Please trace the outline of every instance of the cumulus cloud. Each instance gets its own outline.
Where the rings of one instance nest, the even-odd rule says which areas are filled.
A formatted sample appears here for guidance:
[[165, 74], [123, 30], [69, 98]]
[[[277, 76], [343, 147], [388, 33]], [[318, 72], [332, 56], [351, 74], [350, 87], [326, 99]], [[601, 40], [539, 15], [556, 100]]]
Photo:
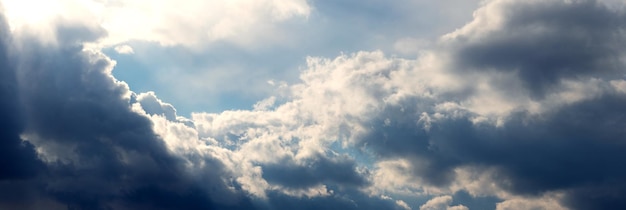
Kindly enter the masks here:
[[[302, 83], [292, 86], [293, 100], [279, 106], [265, 117], [282, 113], [280, 120], [265, 126], [238, 117], [236, 139], [241, 140], [245, 149], [251, 130], [245, 131], [251, 125], [269, 129], [263, 132], [282, 133], [270, 128], [288, 123], [302, 130], [318, 126], [316, 144], [307, 144], [308, 150], [324, 151], [320, 146], [338, 144], [359, 149], [384, 161], [373, 175], [373, 186], [400, 187], [399, 192], [416, 190], [437, 193], [457, 189], [467, 190], [477, 196], [494, 195], [508, 200], [512, 195], [535, 196], [558, 191], [563, 193], [563, 198], [551, 200], [575, 209], [584, 209], [607, 205], [621, 205], [617, 197], [602, 197], [610, 200], [585, 199], [578, 193], [591, 191], [601, 194], [619, 194], [622, 172], [617, 161], [624, 149], [619, 142], [623, 134], [619, 128], [623, 122], [618, 108], [625, 98], [618, 88], [624, 63], [622, 49], [610, 43], [621, 43], [623, 36], [623, 14], [595, 1], [529, 1], [492, 1], [477, 11], [474, 22], [444, 37], [439, 50], [424, 54], [417, 60], [390, 58], [379, 52], [343, 55], [335, 59], [309, 59], [308, 70], [301, 75]], [[384, 179], [386, 175], [398, 174], [397, 169], [405, 172], [400, 180]], [[496, 57], [519, 49], [520, 53], [502, 60]], [[516, 31], [518, 26], [536, 27], [541, 30]], [[582, 13], [589, 15], [573, 21], [568, 15]], [[223, 116], [213, 114], [210, 127], [221, 126], [214, 123]], [[459, 188], [455, 183], [482, 185], [487, 188], [466, 186]], [[543, 42], [574, 48], [565, 51]], [[595, 20], [609, 21], [612, 25], [594, 24]], [[551, 42], [561, 34], [572, 37]], [[494, 51], [493, 56], [471, 57]], [[591, 148], [595, 152], [584, 156], [579, 155]], [[606, 186], [589, 188], [588, 183]], [[587, 52], [590, 47], [603, 53]], [[310, 143], [306, 136], [299, 141]], [[287, 116], [297, 119], [295, 125]], [[581, 45], [581, 40], [586, 40], [589, 44]], [[588, 174], [581, 171], [595, 171]]]
[[[475, 14], [474, 20], [458, 30], [442, 37], [431, 50], [423, 50], [417, 59], [405, 59], [387, 55], [380, 51], [343, 54], [335, 58], [309, 57], [298, 83], [284, 86], [286, 92], [259, 102], [250, 110], [234, 110], [217, 113], [193, 113], [190, 118], [178, 116], [174, 106], [159, 99], [154, 92], [136, 94], [110, 74], [114, 64], [108, 57], [83, 45], [106, 36], [104, 30], [74, 23], [58, 25], [56, 45], [50, 46], [33, 36], [3, 30], [0, 55], [2, 79], [0, 113], [3, 117], [2, 146], [0, 179], [4, 189], [19, 188], [18, 198], [0, 189], [0, 204], [7, 208], [37, 209], [44, 205], [56, 208], [103, 209], [410, 209], [469, 209], [471, 204], [454, 204], [456, 192], [465, 192], [474, 197], [498, 197], [496, 209], [619, 209], [625, 206], [626, 176], [624, 133], [626, 122], [622, 109], [626, 103], [624, 87], [624, 11], [612, 9], [600, 1], [528, 1], [494, 0], [485, 3]], [[275, 2], [266, 12], [279, 19], [306, 13], [307, 9]], [[416, 204], [404, 198], [431, 200]], [[168, 36], [167, 41], [177, 40], [176, 35]]]
[[[110, 74], [114, 63], [102, 53], [85, 48], [70, 36], [56, 41], [58, 45], [51, 47], [32, 36], [12, 36], [6, 32], [4, 36], [3, 55], [7, 62], [3, 65], [3, 96], [10, 100], [2, 105], [7, 116], [7, 139], [2, 141], [9, 151], [7, 159], [19, 162], [3, 162], [3, 180], [12, 180], [1, 184], [5, 187], [25, 189], [17, 193], [18, 199], [6, 192], [0, 193], [1, 203], [6, 208], [35, 209], [47, 204], [49, 208], [108, 209], [282, 209], [300, 206], [304, 209], [311, 208], [380, 209], [392, 209], [398, 206], [395, 200], [373, 197], [357, 190], [365, 181], [353, 162], [342, 156], [334, 157], [316, 153], [311, 153], [298, 159], [287, 159], [284, 166], [257, 164], [242, 152], [227, 149], [213, 138], [199, 133], [187, 119], [177, 116], [174, 107], [158, 99], [152, 92], [137, 94], [130, 91], [125, 83], [115, 80]], [[303, 185], [280, 178], [264, 180], [262, 167], [267, 167], [270, 175], [273, 168], [278, 174], [311, 175], [303, 179], [310, 181]], [[84, 35], [89, 39], [98, 35], [99, 31], [87, 31]], [[334, 173], [322, 173], [333, 168], [342, 168]], [[353, 183], [353, 187], [343, 186], [345, 181]], [[59, 34], [67, 33], [62, 27]], [[308, 169], [308, 163], [316, 166]], [[80, 41], [86, 37], [75, 37]]]
[[[246, 198], [221, 180], [223, 166], [219, 159], [207, 157], [202, 162], [211, 169], [210, 173], [204, 173], [202, 181], [185, 172], [185, 161], [169, 152], [164, 142], [153, 130], [153, 124], [150, 119], [133, 111], [130, 102], [132, 94], [125, 83], [117, 81], [109, 74], [114, 65], [105, 55], [85, 49], [71, 40], [56, 47], [50, 47], [39, 41], [28, 36], [13, 36], [5, 32], [2, 53], [7, 62], [3, 62], [2, 71], [8, 77], [3, 77], [3, 95], [9, 100], [3, 104], [3, 113], [7, 114], [3, 124], [7, 137], [2, 139], [3, 147], [8, 149], [7, 158], [3, 158], [2, 189], [21, 189], [16, 191], [3, 191], [0, 197], [2, 208], [36, 209], [44, 207], [50, 209], [101, 209], [105, 208], [124, 209], [220, 208], [225, 205], [235, 208], [246, 206]], [[223, 195], [232, 200], [221, 199], [209, 195]]]

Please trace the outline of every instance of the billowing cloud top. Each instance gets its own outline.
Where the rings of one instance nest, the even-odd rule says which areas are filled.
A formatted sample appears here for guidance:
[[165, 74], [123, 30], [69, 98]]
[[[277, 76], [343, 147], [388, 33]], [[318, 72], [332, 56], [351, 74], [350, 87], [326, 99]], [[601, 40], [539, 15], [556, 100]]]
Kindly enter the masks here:
[[[0, 190], [0, 209], [419, 209], [424, 210], [507, 209], [626, 209], [626, 79], [626, 8], [623, 2], [586, 0], [534, 0], [530, 1], [496, 0], [482, 2], [468, 23], [429, 42], [402, 48], [398, 53], [418, 52], [415, 58], [404, 58], [381, 50], [344, 53], [334, 58], [307, 57], [296, 82], [269, 81], [275, 91], [249, 109], [209, 113], [199, 110], [184, 118], [173, 105], [157, 97], [158, 92], [136, 93], [111, 73], [117, 63], [106, 54], [108, 48], [127, 56], [142, 54], [126, 43], [139, 40], [200, 51], [208, 45], [225, 42], [253, 48], [261, 43], [278, 43], [289, 34], [282, 33], [316, 12], [318, 1], [69, 1], [2, 1], [5, 9], [0, 17]], [[402, 38], [388, 49], [418, 38]], [[41, 3], [47, 10], [36, 9], [34, 5]]]

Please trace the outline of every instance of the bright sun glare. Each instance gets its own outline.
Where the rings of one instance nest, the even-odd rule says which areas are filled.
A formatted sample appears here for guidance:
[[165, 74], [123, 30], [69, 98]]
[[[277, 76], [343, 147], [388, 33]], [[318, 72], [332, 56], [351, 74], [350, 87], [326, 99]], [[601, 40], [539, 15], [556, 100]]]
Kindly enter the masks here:
[[60, 14], [61, 10], [60, 5], [61, 2], [58, 0], [5, 0], [1, 2], [10, 25], [12, 29], [13, 29], [25, 26], [29, 26], [44, 24], [49, 20]]

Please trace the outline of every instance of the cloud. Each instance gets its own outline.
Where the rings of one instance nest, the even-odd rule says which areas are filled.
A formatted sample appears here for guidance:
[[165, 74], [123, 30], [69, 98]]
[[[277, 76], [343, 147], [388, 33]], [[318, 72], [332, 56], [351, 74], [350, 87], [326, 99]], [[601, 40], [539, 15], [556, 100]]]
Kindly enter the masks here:
[[[254, 26], [245, 29], [253, 32], [234, 35], [254, 37], [248, 44], [234, 43], [228, 39], [216, 40], [215, 42], [195, 44], [191, 46], [180, 45], [164, 47], [157, 43], [138, 40], [125, 43], [132, 46], [136, 54], [132, 56], [121, 56], [109, 49], [104, 50], [121, 65], [113, 72], [117, 79], [127, 81], [133, 90], [143, 92], [154, 91], [163, 99], [176, 105], [181, 115], [188, 116], [194, 111], [216, 112], [233, 109], [247, 109], [257, 101], [272, 95], [276, 89], [264, 83], [268, 80], [283, 81], [290, 83], [298, 82], [299, 68], [303, 67], [303, 61], [306, 56], [336, 57], [340, 52], [352, 53], [364, 50], [381, 50], [389, 54], [398, 54], [411, 58], [417, 57], [415, 53], [424, 49], [413, 49], [409, 46], [396, 47], [391, 45], [397, 41], [401, 45], [412, 42], [413, 38], [426, 41], [435, 39], [440, 35], [461, 26], [471, 18], [471, 13], [480, 0], [462, 1], [417, 1], [407, 0], [390, 2], [377, 0], [349, 1], [344, 0], [340, 2], [314, 1], [307, 1], [310, 11], [307, 17], [296, 15], [282, 21], [271, 21], [272, 29], [258, 29]], [[263, 38], [265, 33], [272, 33], [269, 39]], [[139, 75], [152, 79], [138, 79]]]
[[127, 45], [119, 45], [114, 48], [114, 49], [117, 53], [122, 54], [134, 54], [134, 52], [133, 48]]
[[[261, 112], [227, 112], [220, 114], [195, 114], [193, 119], [207, 135], [219, 137], [218, 142], [230, 142], [245, 151], [264, 151], [256, 160], [266, 162], [284, 158], [296, 158], [329, 150], [329, 145], [338, 144], [373, 156], [379, 168], [375, 169], [371, 180], [376, 193], [391, 192], [409, 194], [452, 193], [465, 189], [475, 196], [498, 196], [512, 204], [514, 195], [531, 197], [561, 191], [564, 197], [548, 201], [554, 206], [556, 201], [574, 209], [592, 208], [608, 204], [619, 206], [619, 198], [603, 197], [612, 202], [581, 198], [578, 193], [589, 190], [602, 195], [619, 194], [623, 172], [616, 161], [621, 158], [620, 129], [615, 129], [623, 124], [618, 107], [623, 104], [624, 95], [619, 92], [620, 70], [623, 66], [620, 49], [607, 44], [622, 39], [618, 35], [606, 37], [591, 32], [597, 29], [615, 34], [621, 30], [584, 21], [570, 21], [566, 15], [585, 11], [590, 21], [596, 18], [619, 21], [622, 14], [593, 1], [569, 2], [554, 1], [539, 2], [492, 1], [479, 9], [473, 22], [442, 39], [439, 50], [424, 53], [417, 61], [390, 57], [380, 52], [362, 52], [330, 59], [308, 58], [308, 69], [301, 74], [302, 83], [293, 85], [291, 99], [274, 109]], [[570, 35], [569, 29], [581, 30], [580, 37], [560, 40], [557, 44], [583, 50], [578, 38], [588, 40], [599, 52], [568, 55], [569, 51], [556, 51], [549, 45], [536, 44], [530, 40], [549, 43], [560, 34]], [[505, 51], [523, 48], [522, 53], [501, 64], [499, 59], [485, 60], [471, 57], [496, 49]], [[515, 27], [528, 24], [552, 29], [547, 31], [516, 31]], [[540, 58], [556, 58], [544, 66], [525, 49], [545, 53]], [[492, 14], [498, 21], [477, 27]], [[580, 66], [569, 66], [573, 55]], [[590, 149], [596, 152], [583, 156], [578, 155]], [[588, 183], [607, 187], [587, 187]], [[524, 39], [532, 44], [519, 45]], [[563, 178], [562, 173], [572, 174]], [[541, 88], [530, 85], [538, 83]], [[531, 74], [538, 78], [526, 77]]]
[[561, 210], [568, 209], [558, 204], [558, 201], [562, 195], [557, 193], [553, 194], [549, 194], [538, 198], [514, 198], [497, 204], [496, 210], [501, 210], [534, 209], [540, 210], [543, 209], [550, 209]]
[[460, 71], [491, 71], [514, 72], [521, 78], [525, 88], [535, 97], [544, 97], [545, 93], [562, 79], [592, 76], [608, 78], [621, 76], [623, 63], [624, 19], [624, 13], [612, 11], [607, 5], [594, 1], [573, 1], [569, 2], [555, 1], [542, 2], [532, 1], [521, 3], [514, 1], [495, 1], [476, 11], [474, 21], [454, 32], [444, 36], [444, 40], [454, 47], [452, 53]]
[[[272, 168], [270, 163], [259, 165], [242, 152], [221, 147], [220, 143], [200, 132], [186, 119], [176, 115], [176, 110], [169, 104], [163, 102], [150, 92], [137, 95], [129, 90], [127, 85], [110, 76], [114, 62], [101, 53], [84, 47], [81, 43], [102, 36], [100, 31], [73, 25], [69, 28], [60, 27], [58, 45], [50, 46], [33, 36], [5, 34], [3, 38], [9, 40], [3, 49], [12, 59], [3, 68], [3, 95], [10, 99], [4, 111], [10, 118], [7, 135], [13, 138], [3, 141], [15, 154], [24, 156], [17, 165], [11, 162], [4, 167], [11, 172], [21, 172], [17, 174], [2, 173], [4, 180], [11, 180], [2, 186], [23, 189], [18, 195], [22, 199], [12, 200], [13, 196], [4, 192], [0, 193], [2, 206], [9, 208], [34, 209], [45, 205], [51, 208], [109, 209], [280, 209], [300, 206], [304, 209], [317, 207], [359, 209], [392, 209], [398, 206], [397, 201], [387, 198], [373, 197], [357, 190], [366, 183], [354, 162], [342, 156], [329, 156], [302, 145], [307, 154], [295, 159], [287, 159], [292, 163], [280, 167], [274, 166], [277, 172], [312, 175], [304, 178], [305, 184], [291, 185], [287, 180], [267, 178], [276, 185], [268, 185], [262, 175], [262, 167]], [[85, 30], [83, 34], [64, 35], [75, 29]], [[330, 169], [342, 167], [335, 173], [322, 173]], [[19, 171], [33, 166], [35, 171]], [[7, 158], [15, 158], [11, 152]]]
[[[0, 55], [1, 91], [0, 115], [5, 117], [1, 133], [3, 149], [0, 176], [2, 189], [21, 189], [13, 194], [0, 189], [0, 205], [7, 208], [36, 209], [42, 206], [90, 209], [405, 209], [469, 209], [454, 202], [459, 191], [475, 197], [498, 197], [496, 209], [528, 208], [619, 209], [624, 206], [625, 177], [623, 128], [626, 124], [622, 109], [626, 103], [622, 72], [625, 66], [623, 46], [619, 45], [624, 38], [623, 11], [610, 9], [604, 3], [595, 1], [527, 1], [493, 0], [478, 9], [472, 22], [442, 38], [432, 50], [422, 51], [417, 59], [402, 59], [379, 51], [345, 54], [332, 58], [309, 57], [298, 83], [284, 86], [283, 92], [259, 102], [252, 110], [234, 110], [217, 113], [193, 113], [189, 119], [177, 115], [174, 106], [159, 99], [154, 92], [134, 93], [123, 83], [111, 76], [114, 62], [102, 53], [82, 45], [103, 38], [109, 30], [73, 22], [57, 22], [54, 46], [24, 32], [3, 33]], [[279, 19], [293, 16], [296, 5], [285, 5], [268, 13]], [[406, 198], [431, 200], [409, 206]]]
[[420, 206], [420, 210], [468, 210], [468, 208], [462, 205], [450, 206], [450, 205], [452, 201], [452, 197], [450, 196], [440, 196], [432, 199], [425, 203], [424, 205]]
[[350, 160], [349, 156], [335, 157], [336, 161], [323, 156], [318, 159], [314, 159], [300, 164], [290, 163], [294, 165], [287, 163], [269, 164], [263, 166], [263, 173], [264, 179], [271, 183], [272, 183], [290, 188], [306, 188], [323, 183], [334, 184], [338, 184], [342, 186], [348, 186], [352, 185], [357, 186], [365, 185], [366, 181], [356, 170], [356, 163]]
[[[260, 1], [239, 0], [235, 1], [203, 1], [187, 0], [182, 2], [178, 1], [162, 1], [155, 3], [151, 1], [135, 0], [107, 1], [83, 0], [61, 0], [47, 1], [30, 0], [26, 1], [3, 1], [11, 27], [16, 30], [34, 30], [42, 34], [40, 38], [53, 41], [45, 36], [55, 36], [54, 28], [49, 26], [55, 22], [60, 21], [80, 22], [90, 27], [103, 27], [109, 34], [99, 42], [106, 46], [111, 46], [128, 41], [137, 40], [157, 42], [163, 45], [184, 45], [189, 47], [217, 41], [224, 41], [250, 46], [259, 42], [255, 40], [263, 40], [267, 42], [274, 42], [273, 37], [280, 36], [280, 32], [275, 23], [284, 21], [294, 17], [305, 17], [309, 15], [311, 9], [307, 2], [303, 0], [285, 2], [272, 0]], [[32, 5], [38, 5], [46, 10], [33, 9]], [[254, 36], [250, 36], [251, 32], [256, 32]]]
[[[2, 102], [0, 102], [0, 115], [2, 118], [0, 133], [1, 144], [0, 149], [0, 180], [11, 179], [19, 179], [31, 177], [40, 171], [43, 165], [39, 162], [31, 144], [21, 141], [20, 134], [24, 129], [21, 113], [21, 107], [19, 104], [18, 85], [16, 81], [17, 73], [13, 70], [14, 64], [10, 62], [13, 58], [10, 50], [11, 40], [8, 31], [4, 30], [0, 35], [0, 98], [2, 98]], [[7, 28], [4, 18], [0, 16], [0, 28]]]
[[[208, 190], [212, 187], [221, 194], [236, 198], [237, 193], [230, 190], [219, 180], [220, 172], [221, 163], [217, 159], [206, 158], [204, 163], [212, 168], [211, 173], [206, 173], [202, 186], [186, 172], [183, 159], [170, 153], [161, 139], [154, 133], [150, 119], [131, 110], [130, 98], [132, 94], [125, 83], [116, 80], [109, 74], [114, 64], [105, 55], [85, 49], [67, 36], [59, 47], [50, 47], [28, 36], [11, 36], [5, 32], [3, 36], [3, 60], [2, 73], [7, 75], [3, 79], [3, 96], [10, 100], [3, 103], [3, 111], [7, 116], [3, 130], [9, 138], [2, 138], [3, 147], [11, 151], [3, 154], [2, 171], [3, 189], [23, 189], [9, 194], [5, 191], [1, 192], [0, 203], [7, 208], [34, 209], [46, 204], [53, 208], [99, 209], [104, 208], [163, 209], [180, 208], [220, 208], [225, 205], [233, 207], [246, 206], [243, 194], [237, 204], [226, 204], [204, 197], [213, 193]], [[68, 28], [61, 28], [59, 34], [66, 34]], [[83, 33], [89, 35], [97, 32]]]
[[[619, 195], [623, 170], [618, 161], [624, 148], [621, 141], [623, 121], [618, 107], [624, 104], [619, 73], [623, 67], [621, 50], [607, 45], [622, 38], [618, 35], [600, 38], [591, 31], [602, 30], [615, 34], [622, 30], [586, 22], [597, 18], [619, 21], [623, 13], [608, 9], [602, 3], [590, 1], [571, 2], [553, 1], [516, 2], [512, 1], [492, 1], [476, 12], [476, 21], [445, 37], [440, 43], [441, 49], [424, 53], [417, 61], [388, 57], [380, 52], [362, 52], [330, 59], [309, 58], [307, 70], [301, 74], [302, 83], [293, 85], [291, 99], [272, 110], [261, 112], [227, 112], [220, 114], [195, 114], [192, 118], [213, 134], [206, 135], [225, 137], [217, 142], [230, 142], [240, 149], [255, 145], [251, 151], [264, 151], [264, 145], [270, 150], [256, 160], [269, 161], [336, 149], [329, 146], [338, 144], [371, 155], [380, 168], [374, 170], [372, 181], [374, 186], [400, 193], [453, 193], [464, 189], [476, 196], [499, 196], [508, 204], [516, 202], [514, 196], [533, 197], [556, 192], [563, 193], [562, 197], [546, 201], [548, 206], [565, 206], [575, 209], [607, 208], [621, 205]], [[568, 51], [554, 51], [550, 45], [532, 44], [520, 46], [519, 39], [546, 42], [561, 33], [570, 35], [569, 29], [581, 30], [582, 39], [587, 39], [598, 53], [568, 55]], [[481, 61], [470, 57], [490, 50], [472, 47], [477, 43], [491, 46], [491, 37], [496, 37], [498, 49], [528, 48], [545, 54], [553, 63], [543, 66], [529, 53], [522, 53], [501, 65], [497, 59]], [[512, 35], [506, 32], [528, 20], [540, 27], [553, 28], [557, 31], [518, 31]], [[584, 50], [575, 35], [570, 39], [560, 40], [559, 44]], [[564, 16], [582, 11], [590, 15], [580, 21], [569, 21]], [[495, 15], [501, 21], [478, 28], [478, 21], [487, 20], [488, 15]], [[584, 68], [568, 66], [572, 55]], [[583, 192], [601, 195], [598, 199], [581, 197]], [[278, 141], [261, 141], [269, 136], [281, 136]], [[404, 175], [398, 180], [383, 179], [389, 176]], [[467, 49], [475, 49], [474, 53], [460, 53]], [[535, 82], [546, 86], [535, 90]], [[532, 74], [538, 78], [533, 79], [524, 75]], [[567, 68], [570, 73], [559, 72]], [[509, 64], [517, 66], [510, 70]], [[296, 147], [293, 140], [300, 141]]]
[[[560, 1], [492, 1], [476, 12], [474, 22], [444, 37], [442, 45], [448, 47], [440, 54], [443, 61], [449, 60], [449, 68], [472, 79], [476, 83], [462, 84], [467, 92], [455, 94], [461, 98], [436, 98], [442, 100], [424, 108], [414, 106], [416, 100], [407, 100], [399, 106], [388, 106], [371, 125], [375, 125], [362, 140], [363, 145], [390, 159], [409, 160], [412, 164], [407, 168], [427, 186], [444, 187], [459, 178], [455, 170], [463, 166], [480, 167], [489, 166], [497, 168], [490, 179], [506, 192], [523, 195], [537, 195], [554, 191], [564, 191], [564, 197], [559, 201], [573, 209], [615, 208], [623, 205], [615, 195], [622, 191], [620, 177], [624, 171], [617, 160], [624, 149], [621, 142], [622, 131], [616, 128], [624, 124], [618, 107], [624, 104], [624, 96], [610, 85], [622, 80], [623, 64], [623, 46], [613, 44], [623, 42], [623, 13], [608, 9], [604, 4], [593, 1], [564, 2]], [[581, 194], [602, 194], [602, 199], [584, 198]], [[592, 187], [587, 185], [599, 185], [605, 187]], [[578, 19], [569, 17], [574, 13]], [[572, 174], [565, 177], [560, 174]]]

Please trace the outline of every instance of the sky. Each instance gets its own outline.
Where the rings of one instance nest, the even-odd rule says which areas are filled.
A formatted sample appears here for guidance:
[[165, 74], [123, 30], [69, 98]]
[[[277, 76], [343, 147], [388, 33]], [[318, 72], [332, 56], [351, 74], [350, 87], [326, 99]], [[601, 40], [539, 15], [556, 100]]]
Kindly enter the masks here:
[[569, 210], [626, 209], [626, 13], [626, 3], [620, 0], [287, 0], [0, 0], [0, 209], [131, 209], [284, 210], [288, 209], [509, 210]]

